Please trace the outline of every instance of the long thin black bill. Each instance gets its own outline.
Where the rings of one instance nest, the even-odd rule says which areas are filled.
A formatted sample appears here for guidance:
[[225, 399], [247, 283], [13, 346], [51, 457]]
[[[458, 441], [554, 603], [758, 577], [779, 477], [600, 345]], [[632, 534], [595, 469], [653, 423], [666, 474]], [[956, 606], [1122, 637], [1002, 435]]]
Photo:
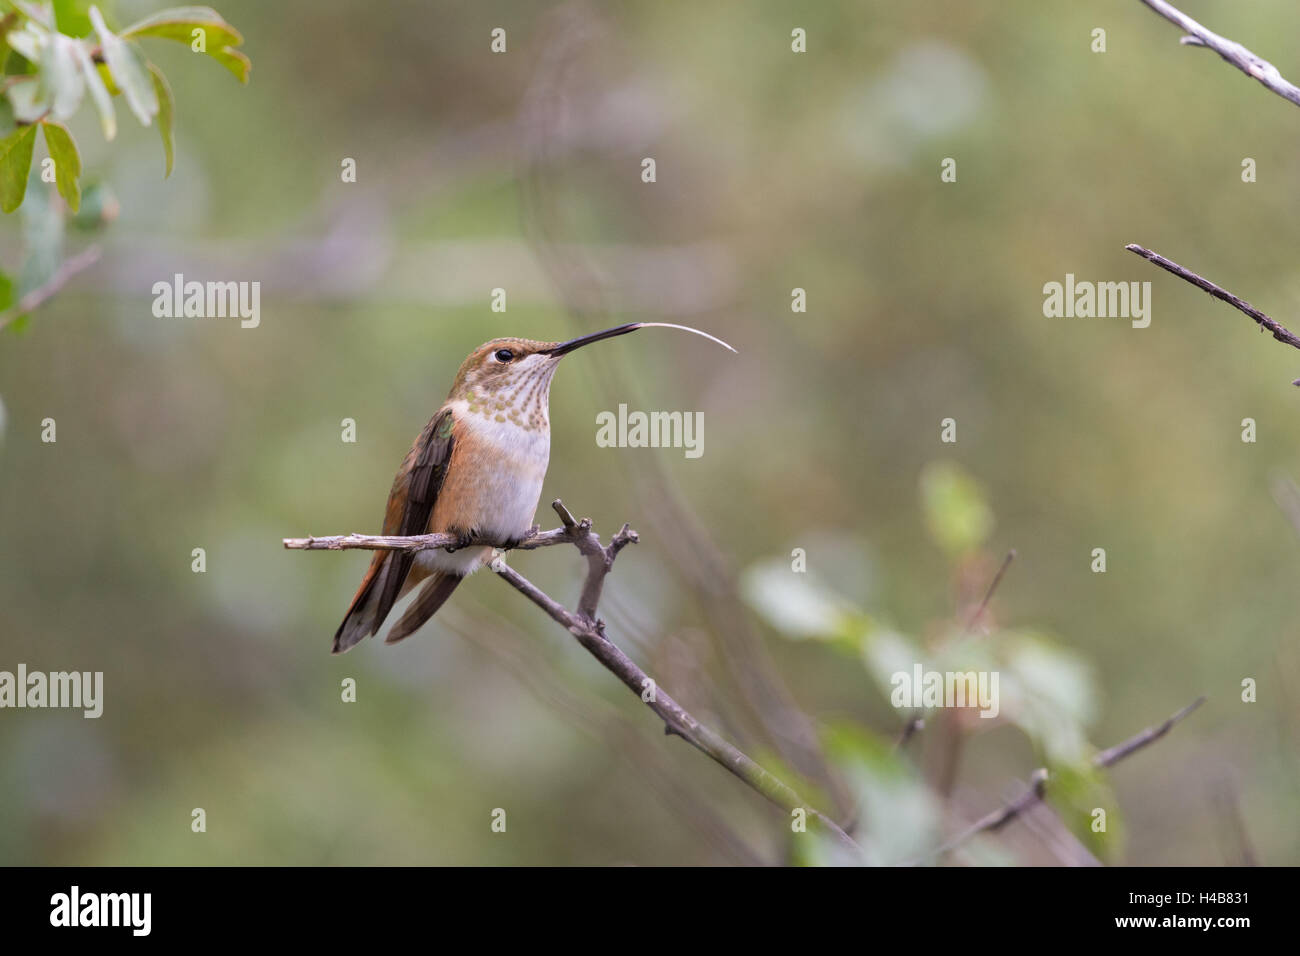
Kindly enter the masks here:
[[626, 324], [576, 338], [560, 344], [549, 350], [549, 355], [560, 356], [597, 341], [626, 334], [639, 329], [649, 327], [661, 327], [672, 328], [690, 332], [705, 337], [735, 353], [735, 349], [725, 342], [703, 331], [685, 326], [668, 323], [652, 322], [639, 322]]

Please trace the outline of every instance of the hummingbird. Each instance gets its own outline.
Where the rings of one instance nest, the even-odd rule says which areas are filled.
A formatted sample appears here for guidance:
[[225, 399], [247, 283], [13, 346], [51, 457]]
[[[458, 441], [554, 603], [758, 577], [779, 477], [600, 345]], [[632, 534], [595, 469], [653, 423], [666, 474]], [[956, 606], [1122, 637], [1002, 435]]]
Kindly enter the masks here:
[[550, 457], [549, 390], [561, 357], [587, 345], [647, 327], [669, 327], [701, 335], [735, 352], [730, 345], [700, 330], [669, 323], [629, 323], [562, 342], [548, 342], [519, 338], [496, 338], [474, 349], [461, 365], [446, 399], [413, 443], [393, 481], [383, 521], [383, 535], [455, 534], [460, 546], [415, 552], [377, 551], [334, 637], [333, 653], [345, 652], [365, 637], [376, 634], [397, 602], [423, 581], [416, 598], [392, 627], [384, 643], [396, 643], [416, 631], [439, 609], [464, 578], [490, 560], [494, 547], [470, 544], [487, 538], [509, 549], [531, 531]]

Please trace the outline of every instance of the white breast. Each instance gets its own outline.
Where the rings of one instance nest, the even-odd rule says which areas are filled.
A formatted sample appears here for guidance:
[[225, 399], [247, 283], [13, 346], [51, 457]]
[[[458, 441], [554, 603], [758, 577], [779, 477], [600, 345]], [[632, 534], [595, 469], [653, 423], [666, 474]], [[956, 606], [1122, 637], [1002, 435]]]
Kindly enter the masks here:
[[[463, 428], [470, 430], [478, 453], [475, 459], [483, 465], [471, 474], [448, 474], [443, 487], [446, 492], [454, 485], [459, 515], [483, 535], [503, 541], [522, 537], [533, 525], [549, 460], [549, 429], [525, 429], [510, 421], [498, 422], [495, 418], [469, 412], [464, 402], [451, 406]], [[467, 574], [481, 566], [492, 553], [489, 548], [472, 548], [450, 553], [441, 550], [421, 552], [416, 561], [427, 568]]]

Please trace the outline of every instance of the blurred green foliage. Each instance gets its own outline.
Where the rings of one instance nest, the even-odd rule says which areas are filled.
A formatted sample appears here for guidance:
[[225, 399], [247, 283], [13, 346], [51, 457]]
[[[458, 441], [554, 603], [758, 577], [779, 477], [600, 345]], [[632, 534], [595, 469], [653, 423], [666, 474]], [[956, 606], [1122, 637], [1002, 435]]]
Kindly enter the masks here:
[[[107, 150], [88, 110], [66, 122], [117, 215], [100, 266], [47, 303], [22, 336], [0, 336], [0, 665], [105, 671], [105, 716], [0, 711], [0, 861], [8, 863], [724, 863], [745, 860], [722, 827], [765, 860], [846, 863], [661, 728], [565, 634], [489, 575], [477, 575], [410, 641], [330, 657], [329, 640], [365, 567], [365, 555], [283, 552], [282, 536], [378, 530], [392, 474], [471, 348], [498, 334], [558, 339], [626, 319], [684, 320], [736, 344], [740, 357], [685, 347], [679, 336], [629, 336], [566, 359], [552, 387], [552, 460], [545, 489], [608, 533], [630, 520], [643, 542], [621, 556], [601, 607], [612, 637], [683, 704], [828, 807], [834, 795], [761, 718], [779, 710], [755, 701], [760, 658], [799, 705], [863, 813], [858, 833], [872, 861], [892, 862], [933, 846], [1017, 793], [1035, 767], [1050, 767], [1052, 809], [1089, 853], [1116, 864], [1226, 863], [1242, 854], [1212, 793], [1227, 792], [1263, 862], [1297, 863], [1300, 540], [1270, 494], [1278, 480], [1300, 475], [1297, 362], [1233, 311], [1123, 251], [1138, 241], [1217, 281], [1284, 322], [1300, 294], [1292, 212], [1300, 174], [1296, 109], [1179, 37], [1141, 5], [823, 3], [731, 5], [577, 4], [229, 0], [221, 12], [245, 32], [259, 80], [233, 98], [221, 70], [189, 70], [179, 43], [150, 49], [180, 98], [174, 175], [157, 176], [155, 134], [129, 123]], [[890, 704], [888, 676], [919, 661], [940, 670], [998, 667], [1004, 704], [998, 720], [940, 714], [895, 754], [904, 715]], [[263, 281], [262, 324], [153, 317], [149, 288], [179, 271], [198, 279]], [[706, 454], [595, 446], [595, 414], [618, 407], [703, 410]], [[1064, 277], [1153, 283], [1153, 324], [1043, 317], [1042, 287]], [[1283, 66], [1293, 4], [1206, 2], [1193, 15]], [[1059, 844], [1024, 820], [970, 844], [956, 862], [1060, 863]], [[1203, 692], [1210, 702], [1165, 738], [1100, 776], [1085, 769], [1092, 753], [1163, 719]], [[581, 559], [552, 548], [510, 562], [560, 601], [576, 601]], [[683, 546], [683, 509], [740, 581], [741, 604], [700, 545]], [[974, 636], [959, 637], [1007, 551], [1018, 553]], [[20, 223], [0, 225], [0, 258], [20, 262]], [[113, 23], [134, 23], [157, 5], [121, 0]], [[605, 302], [578, 314], [564, 304], [595, 289]], [[489, 30], [507, 28], [508, 53], [490, 53]], [[808, 54], [789, 52], [792, 27], [807, 29]], [[508, 313], [489, 311], [492, 288], [509, 289]], [[640, 182], [642, 157], [657, 158], [658, 182]], [[723, 636], [749, 627], [758, 655]], [[206, 808], [208, 833], [189, 831], [193, 807]], [[789, 311], [794, 287], [807, 289], [808, 313]], [[807, 553], [808, 575], [790, 573], [792, 549]], [[1258, 421], [1258, 443], [1239, 440], [1244, 417]], [[1108, 809], [1107, 833], [1090, 832], [1095, 807]], [[339, 699], [345, 677], [359, 681], [355, 705]], [[1107, 29], [1108, 52], [1090, 51], [1093, 28]], [[957, 159], [957, 182], [939, 181], [944, 157]], [[1241, 182], [1242, 158], [1257, 160], [1258, 182]], [[57, 444], [39, 440], [45, 418], [58, 420]], [[1246, 677], [1259, 681], [1258, 703], [1240, 701]], [[508, 810], [507, 834], [489, 830], [496, 807]], [[340, 442], [342, 419], [357, 421], [357, 443]], [[207, 572], [190, 571], [193, 548], [206, 548]], [[959, 422], [955, 445], [939, 440], [947, 417]], [[32, 179], [26, 207], [55, 186]]]

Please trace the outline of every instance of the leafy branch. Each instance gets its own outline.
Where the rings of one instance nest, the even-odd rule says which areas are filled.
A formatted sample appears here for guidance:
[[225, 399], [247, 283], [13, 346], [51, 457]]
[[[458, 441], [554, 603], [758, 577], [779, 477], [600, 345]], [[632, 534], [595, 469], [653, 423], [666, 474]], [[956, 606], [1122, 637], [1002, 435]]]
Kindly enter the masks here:
[[95, 5], [78, 15], [77, 5], [51, 1], [43, 4], [15, 1], [1, 23], [6, 29], [0, 40], [0, 59], [5, 77], [4, 102], [0, 112], [0, 209], [10, 213], [21, 205], [26, 190], [36, 126], [41, 126], [56, 167], [58, 189], [74, 213], [79, 207], [78, 181], [81, 170], [78, 149], [64, 123], [78, 111], [88, 95], [97, 111], [105, 139], [114, 140], [118, 128], [112, 98], [120, 95], [142, 125], [149, 126], [157, 119], [165, 153], [165, 174], [170, 175], [174, 159], [174, 100], [165, 75], [145, 58], [136, 40], [146, 37], [157, 37], [190, 44], [192, 50], [213, 57], [246, 84], [252, 64], [238, 48], [244, 38], [212, 8], [193, 6], [161, 11], [115, 34]]
[[[1050, 775], [1046, 767], [1035, 770], [1031, 775], [1029, 786], [1021, 795], [977, 821], [957, 836], [934, 851], [931, 856], [941, 857], [962, 845], [979, 833], [997, 831], [1045, 798]], [[1203, 704], [1207, 698], [1201, 696], [1162, 723], [1145, 729], [1132, 737], [1097, 754], [1091, 762], [1094, 767], [1100, 769], [1108, 768], [1166, 735], [1171, 729]]]
[[[97, 6], [82, 0], [0, 0], [0, 212], [12, 213], [25, 203], [30, 182], [36, 180], [32, 166], [38, 128], [43, 136], [51, 162], [49, 170], [42, 169], [42, 179], [51, 176], [66, 209], [78, 214], [83, 202], [81, 153], [66, 124], [89, 98], [106, 140], [114, 140], [118, 129], [114, 98], [119, 97], [144, 127], [157, 124], [164, 152], [164, 177], [173, 170], [175, 102], [169, 82], [161, 70], [144, 56], [139, 40], [157, 38], [188, 44], [193, 52], [207, 55], [233, 73], [243, 83], [247, 83], [252, 64], [238, 48], [244, 42], [240, 33], [209, 6], [188, 6], [164, 10], [114, 32]], [[27, 255], [20, 290], [0, 271], [0, 310], [16, 309], [0, 325], [27, 314], [21, 303], [46, 299], [32, 295], [62, 273], [63, 207], [45, 202], [39, 216], [25, 217]], [[97, 187], [96, 208], [112, 206]]]
[[[572, 611], [550, 597], [505, 563], [503, 555], [493, 560], [489, 568], [572, 634], [578, 642], [664, 721], [666, 733], [681, 737], [777, 806], [790, 813], [802, 811], [842, 846], [860, 853], [860, 847], [838, 824], [805, 802], [798, 793], [683, 708], [607, 637], [604, 622], [596, 614], [604, 583], [620, 551], [639, 538], [625, 523], [606, 546], [593, 531], [590, 519], [576, 520], [559, 499], [551, 503], [563, 526], [543, 532], [536, 529], [513, 548], [528, 550], [560, 544], [573, 544], [588, 561], [588, 571], [576, 611]], [[467, 543], [450, 534], [432, 534], [408, 537], [353, 535], [283, 539], [284, 548], [298, 550], [391, 550], [414, 551], [475, 545], [502, 548], [499, 542], [475, 539]]]

